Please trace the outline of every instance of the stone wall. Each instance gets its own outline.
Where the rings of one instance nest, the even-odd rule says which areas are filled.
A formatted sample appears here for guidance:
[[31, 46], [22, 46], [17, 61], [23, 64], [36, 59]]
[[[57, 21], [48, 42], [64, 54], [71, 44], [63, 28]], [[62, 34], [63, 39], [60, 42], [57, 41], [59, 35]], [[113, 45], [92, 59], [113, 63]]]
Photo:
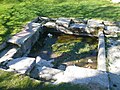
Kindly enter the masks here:
[[[56, 83], [59, 82], [66, 82], [65, 80], [69, 81], [67, 82], [71, 82], [75, 83], [78, 82], [79, 84], [88, 82], [86, 83], [88, 84], [92, 82], [93, 83], [97, 83], [98, 86], [99, 84], [107, 89], [109, 89], [109, 85], [108, 74], [106, 71], [106, 56], [105, 42], [104, 38], [107, 37], [119, 37], [117, 36], [120, 31], [120, 22], [112, 22], [100, 20], [90, 19], [87, 20], [74, 18], [59, 18], [57, 19], [53, 18], [41, 17], [37, 17], [36, 19], [27, 24], [25, 28], [19, 33], [18, 33], [8, 40], [3, 49], [0, 53], [0, 68], [7, 71], [11, 71], [23, 74], [27, 74], [34, 78], [45, 79], [49, 80], [53, 79], [57, 79]], [[98, 50], [98, 70], [94, 70], [77, 67], [68, 67], [64, 69], [59, 70], [54, 68], [53, 64], [50, 62], [54, 62], [54, 60], [50, 61], [43, 60], [40, 58], [39, 57], [35, 58], [27, 57], [32, 47], [37, 41], [42, 34], [46, 32], [48, 32], [61, 33], [82, 36], [99, 37]], [[112, 49], [109, 49], [107, 53], [109, 53], [107, 55], [110, 62], [107, 63], [114, 62], [114, 57], [110, 55], [115, 52], [113, 52]], [[74, 68], [78, 70], [83, 70], [80, 72], [78, 71], [81, 75], [77, 75], [73, 70]], [[114, 70], [113, 68], [111, 69], [112, 66], [116, 66], [113, 64], [108, 68], [111, 72], [112, 73], [117, 74], [113, 72]], [[72, 77], [77, 80], [70, 81], [71, 77]], [[82, 77], [82, 74], [80, 73], [83, 73], [85, 69], [85, 71], [87, 71]], [[59, 79], [59, 75], [62, 75], [63, 79]], [[68, 76], [64, 73], [69, 73], [70, 75]], [[89, 74], [92, 72], [94, 72], [94, 74]], [[82, 79], [83, 77], [88, 79]], [[21, 69], [25, 69], [23, 70], [21, 72]], [[102, 75], [97, 75], [100, 73]], [[101, 78], [102, 79], [97, 79], [97, 78]], [[116, 48], [116, 52], [117, 54], [117, 50]], [[95, 79], [94, 81], [94, 77], [95, 75]], [[119, 56], [118, 53], [117, 56]], [[116, 61], [118, 61], [117, 58]], [[89, 76], [84, 76], [87, 75]], [[74, 75], [75, 73], [75, 77]], [[105, 82], [105, 86], [104, 84]]]

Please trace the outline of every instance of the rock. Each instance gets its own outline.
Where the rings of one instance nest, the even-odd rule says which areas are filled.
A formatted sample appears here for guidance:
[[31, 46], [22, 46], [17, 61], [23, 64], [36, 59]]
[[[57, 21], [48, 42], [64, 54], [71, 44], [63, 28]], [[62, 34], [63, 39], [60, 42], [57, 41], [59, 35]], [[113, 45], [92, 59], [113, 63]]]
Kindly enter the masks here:
[[58, 18], [58, 20], [56, 20], [56, 22], [57, 24], [68, 28], [71, 22], [71, 19], [67, 18]]
[[120, 28], [116, 26], [105, 26], [105, 31], [104, 29], [105, 34], [113, 34], [120, 33]]
[[113, 90], [119, 90], [120, 88], [120, 64], [119, 66], [120, 60], [120, 48], [119, 44], [120, 46], [120, 41], [119, 40], [115, 40], [111, 38], [108, 40], [110, 40], [109, 43], [106, 44], [110, 44], [108, 48], [107, 46], [107, 51], [108, 49], [107, 53], [108, 65], [109, 65], [108, 68], [109, 73], [110, 85], [110, 89]]
[[5, 62], [9, 60], [11, 60], [11, 58], [13, 58], [17, 52], [19, 48], [11, 48], [13, 49], [8, 49], [4, 50], [1, 54], [0, 63]]
[[115, 22], [105, 21], [103, 21], [103, 24], [106, 26], [116, 26]]
[[36, 29], [32, 29], [32, 30], [28, 28], [31, 28], [32, 26], [27, 25], [30, 27], [25, 27], [29, 29], [26, 29], [19, 33], [15, 35], [10, 39], [9, 38], [8, 43], [16, 44], [16, 45], [20, 46], [24, 44], [25, 42], [26, 41], [31, 38], [33, 34], [36, 34], [34, 33], [38, 30]]
[[58, 67], [58, 69], [63, 70], [65, 70], [67, 66], [68, 65], [62, 64]]
[[20, 58], [14, 59], [7, 63], [9, 64], [5, 65], [10, 68], [9, 69], [15, 70], [14, 71], [19, 73], [22, 74], [28, 74], [35, 65], [35, 58], [26, 57], [22, 57]]
[[51, 63], [52, 63], [56, 60], [52, 59], [48, 61], [50, 62]]
[[94, 86], [94, 84], [99, 86], [105, 89], [106, 90], [108, 90], [109, 86], [108, 74], [105, 72], [97, 70], [85, 68], [83, 68], [75, 66], [68, 66], [64, 72], [63, 74], [58, 74], [54, 77], [57, 79], [54, 84], [62, 83], [63, 82], [68, 83], [68, 82], [76, 84], [83, 84], [88, 85], [93, 84]]
[[52, 22], [48, 22], [42, 26], [46, 26], [48, 28], [56, 28], [56, 23]]
[[62, 33], [69, 34], [74, 34], [74, 32], [73, 32], [67, 28], [60, 26], [56, 26], [57, 31]]
[[49, 33], [48, 34], [47, 36], [51, 38], [53, 35]]
[[88, 59], [88, 63], [92, 63], [94, 62], [90, 59]]
[[120, 46], [119, 45], [117, 46], [118, 45], [114, 45], [109, 48], [108, 49], [107, 53], [107, 57], [109, 61], [109, 68], [108, 66], [109, 72], [113, 73], [117, 75], [120, 75], [120, 64], [119, 66], [120, 60]]
[[38, 18], [42, 21], [49, 21], [51, 19], [47, 17], [40, 17]]
[[40, 27], [42, 25], [39, 23], [32, 23], [32, 28]]
[[115, 22], [118, 27], [120, 28], [120, 22]]
[[32, 27], [32, 23], [29, 23], [25, 30], [22, 31], [15, 35], [10, 39], [9, 38], [8, 43], [11, 43], [19, 46], [21, 51], [20, 51], [23, 55], [27, 53], [25, 52], [28, 52], [28, 54], [31, 48], [38, 39], [39, 37], [39, 33], [40, 27], [37, 23], [38, 26], [34, 28]]
[[79, 32], [82, 32], [80, 33], [85, 32], [86, 25], [82, 23], [80, 24], [72, 24], [70, 25], [70, 29], [75, 30], [79, 30]]
[[114, 73], [109, 73], [110, 86], [110, 90], [119, 90], [120, 88], [120, 75], [112, 74]]
[[[39, 77], [43, 79], [48, 80], [55, 79], [54, 76], [59, 73], [60, 73], [64, 71], [52, 68], [47, 67], [43, 67], [39, 74]], [[39, 71], [41, 69], [40, 67]]]
[[41, 68], [40, 70], [43, 68], [41, 67], [35, 66], [31, 71], [29, 75], [30, 75], [30, 77], [37, 79], [39, 78], [39, 71], [40, 73], [39, 68]]
[[99, 35], [98, 33], [99, 38], [98, 49], [98, 55], [97, 59], [98, 65], [98, 70], [106, 71], [106, 56], [105, 52], [106, 54], [105, 49], [105, 40], [104, 35], [102, 31], [99, 31]]
[[93, 28], [102, 28], [103, 29], [104, 28], [104, 24], [102, 24], [103, 21], [102, 20], [98, 20], [90, 19], [89, 21], [88, 19], [87, 25], [88, 27]]
[[85, 20], [77, 18], [70, 18], [72, 21], [72, 23], [77, 23], [78, 24], [82, 23], [86, 24], [87, 22], [87, 20]]
[[91, 35], [98, 36], [98, 32], [101, 31], [103, 31], [104, 27], [104, 24], [101, 23], [104, 21], [100, 20], [97, 20], [91, 19], [89, 20], [88, 20], [86, 29], [85, 29], [87, 33], [90, 33]]
[[99, 30], [95, 28], [90, 27], [86, 27], [85, 31], [86, 31], [88, 35], [95, 36], [99, 37], [98, 36], [98, 34]]
[[46, 66], [47, 67], [53, 67], [54, 65], [53, 66], [52, 61], [48, 61], [41, 58], [42, 57], [37, 56], [36, 59], [36, 64], [40, 67]]

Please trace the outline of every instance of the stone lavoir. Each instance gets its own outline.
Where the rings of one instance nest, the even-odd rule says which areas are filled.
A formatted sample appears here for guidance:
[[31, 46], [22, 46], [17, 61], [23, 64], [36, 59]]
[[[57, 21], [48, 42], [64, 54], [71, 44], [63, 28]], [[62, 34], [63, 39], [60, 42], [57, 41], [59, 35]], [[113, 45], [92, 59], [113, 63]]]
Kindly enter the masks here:
[[[120, 26], [119, 22], [112, 22], [100, 20], [91, 19], [85, 20], [86, 19], [72, 18], [58, 18], [38, 17], [35, 19], [27, 24], [23, 31], [20, 32], [15, 35], [9, 39], [6, 43], [5, 47], [0, 48], [0, 67], [2, 70], [14, 72], [22, 74], [28, 75], [32, 78], [34, 78], [40, 80], [48, 81], [54, 84], [58, 84], [64, 82], [68, 82], [76, 84], [83, 84], [93, 86], [97, 88], [101, 88], [106, 90], [115, 88], [114, 89], [118, 90], [119, 86], [120, 88], [120, 83], [115, 81], [116, 78], [120, 78], [120, 74], [119, 65], [110, 63], [117, 57], [111, 57], [110, 52], [111, 54], [114, 50], [116, 53], [119, 51], [115, 50], [117, 44], [117, 46], [119, 49], [119, 38]], [[114, 38], [116, 43], [114, 46], [110, 40], [113, 40]], [[120, 60], [116, 59], [116, 63]], [[118, 70], [115, 73], [114, 70]], [[104, 47], [107, 46], [108, 44], [108, 47]], [[118, 57], [120, 57], [119, 54]]]

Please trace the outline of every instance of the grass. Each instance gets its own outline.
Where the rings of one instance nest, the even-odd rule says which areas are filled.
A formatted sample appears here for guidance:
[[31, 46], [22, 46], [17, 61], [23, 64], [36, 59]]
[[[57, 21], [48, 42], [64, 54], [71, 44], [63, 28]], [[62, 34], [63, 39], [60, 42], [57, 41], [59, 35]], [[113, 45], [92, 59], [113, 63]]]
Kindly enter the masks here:
[[31, 79], [27, 76], [17, 74], [9, 72], [7, 72], [0, 70], [0, 90], [88, 90], [90, 89], [84, 86], [76, 85], [75, 85], [68, 83], [64, 83], [57, 85], [53, 85], [49, 83], [44, 83], [40, 81], [38, 81]]
[[88, 18], [94, 18], [107, 20], [114, 21], [120, 21], [120, 4], [113, 4], [111, 3], [107, 0], [70, 0], [0, 0], [0, 21], [0, 43], [1, 43], [6, 40], [13, 35], [20, 31], [21, 31], [22, 26], [26, 24], [27, 22], [32, 20], [33, 19], [38, 16], [56, 17], [71, 17]]
[[[94, 60], [96, 62], [95, 56], [96, 58], [97, 56], [97, 51], [98, 43], [97, 38], [93, 37], [78, 37], [70, 35], [60, 35], [62, 36], [58, 36], [58, 39], [55, 44], [52, 45], [52, 48], [53, 54], [57, 56], [55, 59], [55, 65], [58, 66], [62, 63], [63, 63], [71, 62], [71, 64], [73, 63], [74, 65], [74, 62], [78, 62], [79, 60], [79, 65], [81, 60], [82, 60], [86, 62], [89, 59]], [[80, 64], [79, 66], [81, 66]], [[82, 62], [81, 63], [82, 65]]]

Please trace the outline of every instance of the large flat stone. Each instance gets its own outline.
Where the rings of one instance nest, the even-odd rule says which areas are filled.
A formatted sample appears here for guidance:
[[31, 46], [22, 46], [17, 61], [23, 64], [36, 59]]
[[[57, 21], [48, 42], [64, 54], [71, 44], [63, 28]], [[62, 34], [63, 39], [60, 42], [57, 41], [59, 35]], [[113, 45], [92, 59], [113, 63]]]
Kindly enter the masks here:
[[93, 28], [104, 28], [104, 24], [102, 24], [103, 21], [102, 20], [98, 20], [90, 19], [89, 21], [88, 19], [87, 25], [88, 27]]
[[120, 90], [120, 75], [117, 75], [113, 73], [109, 73], [110, 86], [110, 90]]
[[39, 37], [40, 24], [36, 23], [29, 23], [27, 27], [24, 29], [26, 30], [24, 30], [19, 33], [15, 35], [9, 40], [8, 41], [8, 42], [19, 46], [22, 54], [26, 54], [24, 53], [28, 52], [28, 54], [31, 48], [38, 39]]
[[77, 84], [82, 84], [89, 85], [93, 84], [91, 85], [96, 85], [101, 87], [105, 89], [106, 90], [110, 87], [109, 86], [108, 74], [105, 72], [97, 70], [85, 68], [81, 68], [76, 66], [68, 66], [64, 72], [63, 74], [58, 74], [55, 76], [53, 77], [58, 79], [57, 80], [55, 83], [56, 84], [63, 82], [69, 82]]
[[112, 34], [113, 35], [117, 33], [120, 33], [120, 28], [116, 26], [105, 26], [105, 31], [104, 29], [105, 34]]
[[44, 24], [45, 27], [50, 28], [54, 28], [55, 30], [56, 26], [56, 23], [54, 22], [48, 22]]
[[99, 38], [98, 49], [98, 55], [97, 60], [98, 66], [98, 70], [106, 71], [106, 60], [105, 47], [105, 40], [104, 35], [102, 31], [99, 31], [98, 37], [99, 35], [98, 40]]
[[31, 72], [31, 77], [40, 79], [49, 80], [53, 80], [57, 78], [54, 78], [55, 75], [61, 73], [63, 73], [63, 71], [58, 69], [48, 67], [42, 66], [44, 67], [38, 67], [38, 66], [34, 68]]
[[57, 31], [62, 33], [69, 34], [74, 34], [74, 32], [65, 27], [61, 26], [56, 25], [58, 26], [56, 26]]
[[56, 21], [57, 24], [68, 28], [71, 22], [71, 19], [67, 18], [58, 18]]
[[39, 78], [47, 80], [55, 79], [54, 76], [59, 73], [62, 73], [64, 71], [56, 69], [47, 67], [43, 67], [41, 68], [43, 69], [39, 68], [40, 73], [39, 74]]
[[115, 22], [105, 21], [103, 21], [103, 24], [106, 26], [116, 26]]
[[70, 29], [75, 30], [80, 30], [78, 31], [82, 33], [85, 32], [86, 24], [80, 23], [82, 24], [72, 24], [70, 25]]
[[82, 23], [86, 24], [87, 22], [88, 21], [83, 19], [77, 18], [69, 18], [71, 19], [73, 23], [77, 23], [78, 24]]
[[10, 43], [16, 44], [16, 45], [20, 46], [24, 44], [26, 40], [27, 40], [33, 36], [38, 29], [39, 28], [34, 29], [36, 28], [32, 28], [32, 23], [29, 23], [27, 27], [26, 26], [25, 30], [22, 31], [15, 35], [10, 39], [7, 41]]
[[10, 60], [12, 57], [13, 59], [13, 56], [17, 53], [18, 49], [19, 48], [10, 48], [12, 49], [7, 49], [2, 52], [1, 54], [0, 63]]
[[109, 67], [109, 72], [119, 75], [120, 75], [120, 64], [119, 66], [120, 60], [120, 46], [110, 46], [112, 47], [108, 48], [107, 55], [107, 57], [109, 61], [109, 66], [108, 69]]
[[9, 62], [8, 61], [7, 67], [10, 67], [8, 68], [13, 70], [14, 70], [14, 71], [22, 74], [26, 74], [30, 72], [31, 70], [35, 65], [35, 58], [26, 57], [22, 57], [20, 58], [14, 59]]

